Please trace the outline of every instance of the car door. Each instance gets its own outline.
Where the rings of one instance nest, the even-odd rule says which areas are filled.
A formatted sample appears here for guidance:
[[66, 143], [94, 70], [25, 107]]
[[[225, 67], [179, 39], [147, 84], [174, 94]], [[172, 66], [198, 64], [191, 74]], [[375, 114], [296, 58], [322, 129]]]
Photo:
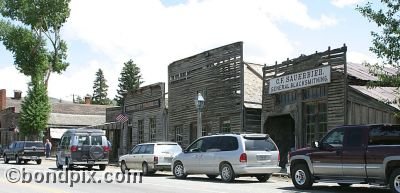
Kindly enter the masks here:
[[356, 127], [352, 128], [346, 129], [343, 149], [342, 158], [343, 176], [350, 179], [359, 178], [364, 178], [367, 176], [366, 172], [365, 153], [368, 140], [367, 132], [365, 127]]
[[200, 138], [190, 145], [184, 152], [183, 157], [181, 160], [184, 166], [187, 173], [199, 173], [201, 170], [199, 165], [201, 153], [201, 148], [204, 141], [204, 138]]
[[344, 138], [344, 128], [339, 128], [332, 131], [325, 137], [321, 140], [319, 150], [310, 154], [310, 156], [313, 167], [314, 175], [318, 176], [341, 177], [343, 176], [342, 163], [343, 140]]
[[57, 147], [57, 151], [56, 155], [60, 164], [64, 164], [65, 156], [64, 147], [66, 138], [67, 137], [63, 136], [60, 141], [60, 142]]
[[226, 140], [227, 137], [217, 136], [215, 137], [209, 137], [204, 139], [201, 149], [200, 154], [198, 157], [199, 162], [198, 163], [199, 172], [211, 174], [212, 173], [217, 173], [219, 172], [218, 168], [219, 162], [218, 163], [219, 154], [225, 153], [221, 151], [221, 145], [220, 145], [222, 140]]
[[133, 158], [134, 166], [135, 168], [140, 169], [142, 168], [142, 164], [144, 160], [143, 161], [143, 157], [145, 153], [146, 149], [148, 145], [140, 145], [140, 148], [138, 152], [137, 153]]
[[138, 152], [141, 146], [139, 145], [138, 145], [134, 147], [128, 155], [126, 155], [126, 157], [125, 162], [128, 168], [132, 169], [136, 169], [134, 163], [134, 158]]

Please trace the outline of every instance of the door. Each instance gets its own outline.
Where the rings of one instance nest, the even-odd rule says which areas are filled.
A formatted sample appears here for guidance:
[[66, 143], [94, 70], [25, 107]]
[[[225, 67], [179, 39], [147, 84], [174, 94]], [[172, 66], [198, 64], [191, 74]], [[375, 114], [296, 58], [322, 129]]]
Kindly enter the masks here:
[[344, 131], [343, 127], [332, 131], [324, 138], [321, 140], [320, 145], [319, 151], [314, 152], [310, 155], [315, 175], [318, 176], [343, 177], [342, 164], [342, 160], [341, 162], [342, 156], [343, 147]]
[[363, 178], [367, 177], [365, 167], [366, 167], [365, 158], [365, 154], [368, 136], [364, 136], [367, 135], [366, 128], [355, 127], [353, 128], [346, 129], [345, 134], [344, 144], [342, 158], [343, 176], [347, 178], [347, 177], [352, 179], [357, 178]]
[[183, 164], [185, 168], [186, 172], [191, 173], [196, 173], [200, 171], [199, 164], [200, 161], [199, 161], [201, 154], [201, 150], [203, 142], [204, 139], [199, 139], [196, 141], [188, 147], [183, 156], [185, 157], [182, 160]]
[[219, 165], [218, 161], [218, 157], [225, 152], [220, 151], [222, 150], [221, 143], [222, 140], [229, 140], [228, 137], [209, 137], [204, 139], [202, 145], [200, 154], [198, 157], [199, 162], [198, 166], [199, 172], [204, 173], [212, 174], [213, 173], [218, 173], [219, 171], [218, 165]]
[[138, 146], [135, 146], [127, 156], [125, 160], [126, 166], [131, 169], [136, 169], [134, 163], [134, 159], [136, 155], [139, 151], [141, 146], [140, 145], [136, 145]]
[[143, 157], [143, 156], [145, 153], [147, 146], [148, 145], [140, 145], [140, 147], [139, 151], [135, 154], [134, 155], [132, 159], [133, 161], [134, 168], [138, 169], [142, 169]]

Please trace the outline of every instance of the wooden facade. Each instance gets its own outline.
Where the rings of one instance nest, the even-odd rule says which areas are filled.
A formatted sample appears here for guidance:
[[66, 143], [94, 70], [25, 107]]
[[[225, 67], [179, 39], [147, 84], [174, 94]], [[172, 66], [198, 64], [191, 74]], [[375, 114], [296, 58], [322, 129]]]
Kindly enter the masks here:
[[[243, 42], [237, 42], [232, 44], [209, 50], [193, 56], [171, 63], [168, 68], [168, 79], [169, 85], [168, 90], [169, 104], [168, 106], [169, 118], [168, 140], [176, 141], [186, 146], [197, 138], [197, 110], [195, 104], [195, 100], [199, 92], [204, 97], [205, 101], [204, 109], [202, 111], [202, 135], [206, 135], [212, 133], [237, 132], [247, 131], [247, 129], [260, 131], [261, 95], [259, 102], [252, 105], [251, 99], [245, 102], [245, 69], [250, 70], [251, 66], [256, 64], [245, 63], [243, 60]], [[262, 73], [260, 69], [260, 88], [257, 93], [261, 94]], [[246, 110], [245, 104], [249, 104], [248, 110]]]
[[[329, 130], [340, 125], [355, 124], [390, 123], [395, 123], [396, 121], [393, 116], [397, 109], [374, 98], [374, 96], [368, 95], [367, 91], [364, 93], [358, 91], [366, 86], [367, 80], [362, 80], [352, 74], [348, 74], [348, 68], [346, 58], [347, 46], [318, 53], [306, 56], [304, 55], [294, 59], [270, 66], [265, 66], [263, 70], [263, 91], [261, 123], [263, 127], [262, 132], [269, 133], [273, 138], [279, 147], [281, 154], [282, 162], [284, 162], [288, 151], [310, 145], [312, 141], [319, 140]], [[294, 87], [292, 88], [287, 85], [279, 87], [272, 87], [281, 83], [290, 82], [290, 78], [299, 78], [293, 82], [295, 85], [302, 84], [306, 81], [314, 81], [307, 73], [319, 72], [323, 69], [330, 73], [325, 75], [329, 81], [318, 84], [310, 84], [310, 86]], [[353, 82], [359, 86], [350, 86]]]
[[128, 92], [128, 93], [125, 99], [125, 113], [129, 116], [128, 129], [126, 135], [126, 143], [128, 149], [132, 148], [135, 145], [141, 143], [161, 141], [165, 141], [167, 133], [167, 113], [165, 101], [165, 83], [157, 83], [142, 87], [136, 90]]

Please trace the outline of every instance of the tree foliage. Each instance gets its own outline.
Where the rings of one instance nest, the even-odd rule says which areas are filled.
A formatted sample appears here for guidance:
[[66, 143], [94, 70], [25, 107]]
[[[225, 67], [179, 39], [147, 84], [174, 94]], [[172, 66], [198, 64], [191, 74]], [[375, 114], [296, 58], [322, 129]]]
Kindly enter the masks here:
[[106, 79], [105, 79], [103, 71], [100, 69], [96, 72], [96, 76], [93, 87], [93, 93], [92, 100], [93, 104], [97, 104], [104, 105], [111, 104], [111, 102], [109, 98], [107, 98], [107, 95], [108, 87]]
[[373, 46], [369, 49], [378, 56], [377, 57], [384, 62], [380, 64], [366, 64], [369, 68], [371, 74], [378, 76], [378, 81], [370, 82], [369, 86], [374, 87], [387, 86], [400, 87], [400, 75], [398, 74], [388, 73], [385, 69], [388, 65], [396, 69], [396, 71], [400, 70], [400, 66], [399, 62], [400, 58], [400, 15], [399, 11], [400, 7], [400, 1], [394, 0], [381, 0], [381, 3], [374, 1], [374, 3], [379, 5], [380, 9], [376, 9], [374, 5], [370, 2], [369, 2], [363, 6], [357, 6], [357, 10], [371, 22], [375, 22], [381, 31], [376, 32], [372, 31], [371, 35], [373, 38], [372, 42]]
[[50, 107], [47, 92], [48, 83], [51, 73], [62, 73], [69, 66], [66, 61], [67, 44], [61, 39], [60, 32], [61, 28], [68, 18], [70, 13], [69, 4], [70, 0], [0, 0], [0, 36], [0, 40], [6, 48], [13, 54], [14, 60], [14, 64], [19, 71], [25, 75], [30, 77], [31, 81], [28, 87], [28, 93], [22, 104], [19, 122], [21, 131], [24, 135], [35, 136], [39, 136], [46, 127], [50, 111]]
[[19, 125], [21, 133], [25, 136], [27, 136], [33, 140], [38, 140], [39, 135], [43, 130], [43, 129], [47, 127], [47, 122], [49, 118], [50, 107], [49, 100], [47, 93], [47, 90], [44, 84], [41, 82], [36, 84], [31, 84], [28, 88], [27, 96], [26, 96], [21, 105], [21, 109], [19, 121]]
[[141, 81], [141, 77], [140, 68], [132, 61], [134, 60], [130, 60], [126, 62], [125, 62], [119, 77], [118, 80], [119, 82], [117, 91], [117, 95], [115, 97], [116, 102], [117, 100], [117, 105], [122, 106], [124, 103], [124, 94], [126, 94], [128, 90], [129, 91], [139, 88], [143, 81]]

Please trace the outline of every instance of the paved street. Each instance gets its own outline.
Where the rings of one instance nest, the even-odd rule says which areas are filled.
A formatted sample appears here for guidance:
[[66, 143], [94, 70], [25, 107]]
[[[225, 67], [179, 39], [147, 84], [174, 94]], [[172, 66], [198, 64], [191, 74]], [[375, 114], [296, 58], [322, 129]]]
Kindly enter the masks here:
[[[206, 176], [202, 175], [189, 176], [187, 180], [177, 180], [171, 174], [166, 172], [157, 174], [152, 177], [142, 177], [142, 183], [138, 183], [140, 177], [137, 177], [137, 183], [105, 183], [104, 181], [98, 182], [101, 178], [103, 173], [94, 169], [93, 171], [97, 172], [95, 178], [97, 182], [89, 181], [89, 177], [85, 178], [85, 183], [80, 182], [74, 183], [71, 188], [69, 183], [38, 183], [34, 182], [28, 183], [10, 183], [6, 178], [6, 172], [11, 168], [16, 168], [20, 170], [24, 167], [26, 172], [30, 172], [33, 174], [40, 172], [55, 172], [60, 171], [55, 168], [54, 160], [44, 160], [41, 165], [37, 165], [33, 162], [23, 165], [18, 165], [11, 161], [11, 164], [5, 164], [0, 158], [0, 192], [5, 193], [13, 193], [17, 192], [26, 193], [43, 193], [47, 192], [56, 193], [66, 192], [75, 193], [99, 193], [104, 192], [127, 193], [136, 192], [179, 193], [194, 193], [198, 192], [215, 193], [233, 193], [238, 192], [243, 193], [247, 192], [251, 193], [266, 192], [272, 193], [279, 192], [283, 192], [287, 193], [292, 192], [329, 193], [357, 193], [361, 192], [366, 193], [377, 193], [375, 192], [389, 193], [389, 190], [379, 187], [372, 187], [365, 185], [356, 185], [350, 188], [342, 188], [334, 184], [315, 184], [312, 190], [304, 191], [295, 190], [289, 179], [282, 177], [272, 177], [267, 183], [260, 183], [254, 178], [240, 178], [231, 184], [221, 183], [219, 179], [213, 180], [208, 179]], [[105, 171], [116, 175], [120, 168], [113, 166], [109, 166]], [[16, 178], [15, 172], [11, 177]], [[77, 170], [82, 173], [86, 170]], [[40, 180], [39, 176], [36, 180]]]

